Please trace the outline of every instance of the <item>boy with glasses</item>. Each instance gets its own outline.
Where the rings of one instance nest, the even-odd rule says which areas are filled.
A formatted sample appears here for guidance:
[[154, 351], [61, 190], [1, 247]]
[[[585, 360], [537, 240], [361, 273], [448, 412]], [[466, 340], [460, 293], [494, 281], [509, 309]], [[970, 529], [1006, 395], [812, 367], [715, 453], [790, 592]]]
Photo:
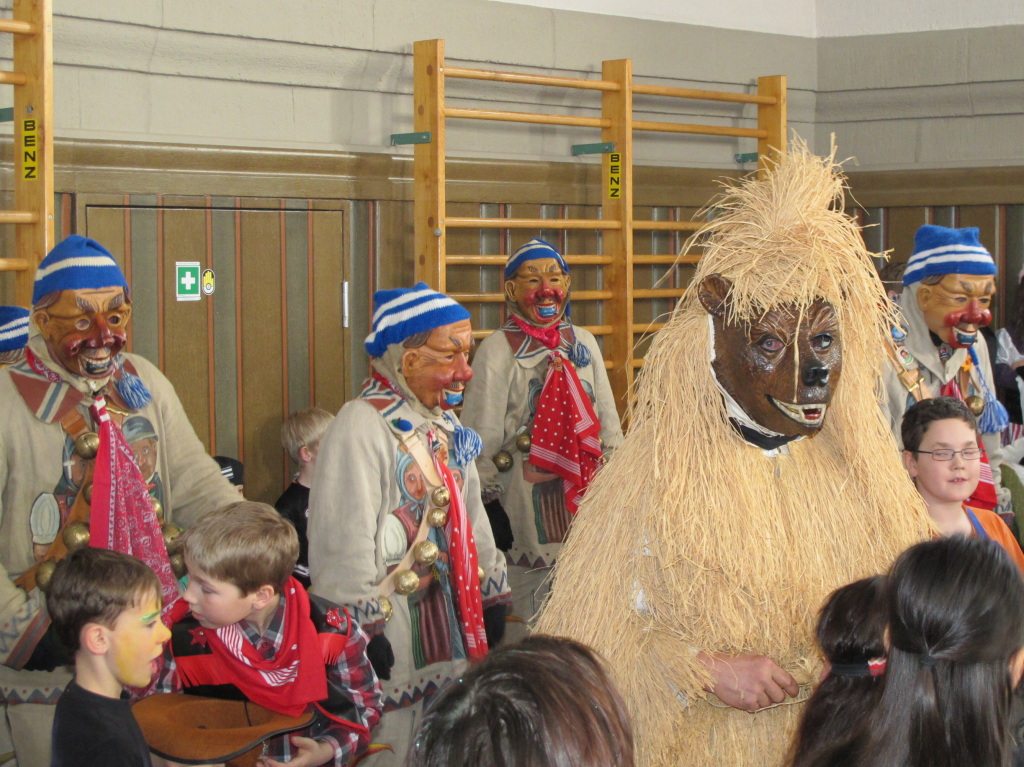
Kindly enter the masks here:
[[918, 401], [904, 415], [901, 432], [904, 448], [902, 455], [903, 463], [927, 505], [929, 514], [943, 537], [959, 535], [993, 540], [1005, 549], [1024, 574], [1024, 554], [1010, 530], [998, 515], [989, 510], [968, 506], [966, 502], [977, 487], [982, 469], [980, 437], [975, 416], [962, 401], [953, 397], [944, 396]]

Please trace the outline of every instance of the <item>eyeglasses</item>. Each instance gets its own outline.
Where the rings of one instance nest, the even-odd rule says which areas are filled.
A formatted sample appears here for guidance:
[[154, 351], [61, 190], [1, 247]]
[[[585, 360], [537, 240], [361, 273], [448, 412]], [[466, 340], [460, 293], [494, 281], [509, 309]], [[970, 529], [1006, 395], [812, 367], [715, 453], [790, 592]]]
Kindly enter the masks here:
[[979, 460], [985, 451], [981, 448], [976, 447], [974, 448], [966, 448], [962, 450], [942, 449], [931, 451], [916, 450], [915, 453], [922, 453], [931, 455], [933, 460], [945, 462], [952, 461], [955, 455], [960, 454], [964, 460]]

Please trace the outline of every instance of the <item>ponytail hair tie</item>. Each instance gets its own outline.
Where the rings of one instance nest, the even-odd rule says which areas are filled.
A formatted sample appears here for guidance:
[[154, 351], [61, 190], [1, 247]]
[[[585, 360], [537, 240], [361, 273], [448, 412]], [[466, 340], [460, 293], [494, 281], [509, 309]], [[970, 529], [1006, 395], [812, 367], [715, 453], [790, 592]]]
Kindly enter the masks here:
[[919, 658], [919, 664], [924, 667], [932, 668], [936, 666], [936, 658], [926, 653], [922, 653]]

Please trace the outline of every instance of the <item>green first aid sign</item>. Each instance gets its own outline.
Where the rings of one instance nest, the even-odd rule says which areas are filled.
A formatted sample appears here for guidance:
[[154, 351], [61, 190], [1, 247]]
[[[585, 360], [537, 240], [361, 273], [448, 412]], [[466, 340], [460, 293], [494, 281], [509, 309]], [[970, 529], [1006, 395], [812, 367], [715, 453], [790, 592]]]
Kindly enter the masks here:
[[201, 270], [199, 262], [175, 262], [176, 272], [176, 301], [198, 301], [201, 297]]

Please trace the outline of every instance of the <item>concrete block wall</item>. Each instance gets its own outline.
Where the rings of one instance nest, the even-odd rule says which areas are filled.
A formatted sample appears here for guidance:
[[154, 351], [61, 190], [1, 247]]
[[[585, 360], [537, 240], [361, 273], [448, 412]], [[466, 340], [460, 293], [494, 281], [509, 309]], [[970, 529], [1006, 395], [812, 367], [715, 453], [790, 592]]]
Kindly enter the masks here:
[[[813, 141], [817, 63], [814, 39], [542, 9], [478, 0], [352, 0], [174, 1], [58, 0], [54, 11], [55, 129], [58, 138], [408, 154], [412, 149], [389, 147], [389, 134], [412, 130], [412, 43], [418, 39], [445, 38], [449, 61], [456, 65], [599, 78], [602, 60], [632, 58], [635, 74], [646, 82], [675, 86], [752, 92], [757, 75], [788, 74], [791, 125]], [[598, 140], [596, 130], [450, 121], [449, 153], [466, 157], [568, 161], [570, 144]], [[600, 110], [598, 93], [458, 81], [449, 85], [451, 106], [594, 115]], [[637, 164], [735, 169], [734, 153], [756, 151], [753, 139], [637, 135]], [[646, 98], [636, 103], [636, 119], [722, 123], [752, 127], [757, 116], [750, 106]]]

